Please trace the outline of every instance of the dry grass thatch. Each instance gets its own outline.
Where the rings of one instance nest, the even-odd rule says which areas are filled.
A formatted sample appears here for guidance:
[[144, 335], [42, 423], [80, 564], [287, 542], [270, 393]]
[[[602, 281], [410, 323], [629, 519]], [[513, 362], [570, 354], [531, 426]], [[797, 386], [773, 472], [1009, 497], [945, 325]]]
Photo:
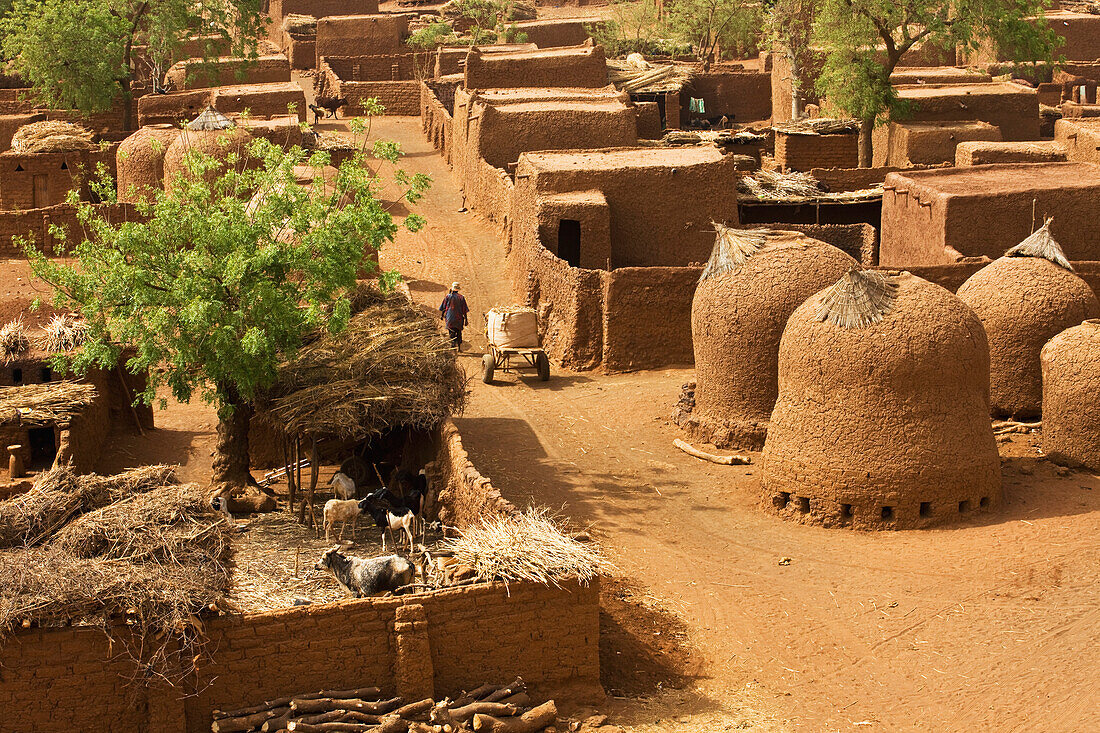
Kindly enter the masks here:
[[12, 423], [30, 426], [67, 425], [74, 417], [93, 403], [97, 395], [95, 387], [90, 384], [71, 381], [59, 381], [28, 385], [0, 388], [0, 424]]
[[815, 315], [819, 321], [827, 321], [846, 329], [858, 328], [878, 322], [893, 309], [896, 299], [897, 284], [891, 276], [880, 271], [852, 269], [826, 291], [817, 305]]
[[27, 154], [90, 150], [95, 147], [92, 132], [78, 125], [62, 121], [40, 121], [21, 126], [11, 138], [11, 150], [16, 153]]
[[733, 271], [766, 245], [768, 236], [772, 231], [768, 229], [735, 229], [715, 222], [716, 240], [710, 257], [701, 275], [699, 282]]
[[680, 91], [692, 78], [692, 72], [687, 68], [671, 64], [640, 68], [625, 60], [607, 59], [608, 79], [618, 90], [630, 93], [659, 93]]
[[432, 428], [466, 404], [465, 379], [447, 339], [439, 332], [436, 322], [397, 292], [386, 296], [373, 289], [362, 289], [353, 304], [354, 314], [345, 332], [335, 337], [326, 335], [303, 347], [293, 360], [281, 366], [275, 386], [259, 402], [257, 417], [287, 434], [358, 440], [394, 427]]
[[1072, 267], [1059, 244], [1053, 237], [1049, 229], [1053, 216], [1045, 219], [1044, 224], [1021, 242], [1006, 251], [1006, 256], [1015, 257], [1035, 257], [1045, 259], [1072, 272]]
[[25, 325], [21, 317], [0, 326], [0, 364], [7, 364], [17, 359], [30, 348], [30, 342], [26, 334]]
[[43, 334], [38, 338], [39, 346], [45, 351], [53, 353], [70, 351], [84, 344], [87, 336], [88, 327], [85, 321], [76, 314], [57, 314], [52, 317], [43, 328]]
[[303, 134], [303, 139], [302, 148], [308, 150], [358, 150], [359, 146], [354, 141], [338, 133], [328, 132], [310, 131]]
[[[199, 614], [212, 608], [227, 607], [231, 521], [212, 510], [199, 485], [180, 485], [171, 469], [156, 465], [109, 477], [80, 476], [63, 467], [46, 474], [28, 495], [0, 503], [0, 529], [9, 548], [0, 552], [0, 637], [27, 625], [97, 624], [108, 628], [113, 619], [124, 619], [134, 634], [133, 642], [121, 639], [141, 666], [141, 673], [163, 675], [186, 673], [192, 666], [201, 637]], [[9, 540], [22, 536], [27, 541], [14, 544]]]
[[858, 121], [827, 118], [807, 118], [800, 120], [787, 122], [772, 126], [775, 131], [790, 134], [815, 135], [840, 134], [856, 134], [860, 131]]
[[613, 569], [611, 565], [592, 544], [578, 542], [563, 532], [548, 509], [534, 507], [521, 514], [488, 517], [481, 524], [460, 531], [460, 537], [443, 540], [439, 548], [447, 553], [452, 553], [458, 562], [473, 567], [479, 580], [487, 581], [528, 581], [557, 586], [559, 581], [574, 579], [586, 584], [601, 574]]
[[178, 483], [174, 468], [158, 465], [143, 467], [113, 476], [79, 475], [66, 466], [56, 468], [40, 476], [29, 492], [0, 502], [0, 549], [22, 546], [35, 546], [52, 535], [75, 516], [94, 510], [129, 496], [149, 491], [160, 486]]
[[743, 192], [760, 199], [770, 199], [813, 198], [823, 195], [817, 180], [810, 173], [796, 172], [781, 173], [773, 170], [759, 170], [754, 175], [741, 178], [738, 185]]
[[282, 27], [284, 31], [296, 35], [316, 35], [317, 18], [313, 16], [304, 14], [290, 13], [284, 19]]

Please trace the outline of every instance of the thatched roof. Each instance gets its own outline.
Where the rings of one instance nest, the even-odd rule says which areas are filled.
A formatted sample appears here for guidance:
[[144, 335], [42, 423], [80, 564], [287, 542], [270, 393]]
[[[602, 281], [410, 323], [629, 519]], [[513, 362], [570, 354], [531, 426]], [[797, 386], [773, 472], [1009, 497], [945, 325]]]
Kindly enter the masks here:
[[716, 233], [716, 240], [710, 257], [700, 277], [700, 282], [735, 270], [750, 257], [766, 245], [768, 236], [772, 231], [768, 229], [737, 229], [715, 222], [713, 223]]
[[203, 488], [194, 484], [181, 485], [170, 467], [153, 465], [113, 476], [79, 475], [64, 466], [43, 474], [27, 494], [0, 502], [0, 549], [0, 606], [0, 638], [29, 624], [52, 626], [78, 624], [108, 625], [111, 620], [125, 618], [142, 648], [129, 650], [151, 672], [170, 675], [188, 672], [202, 638], [198, 615], [213, 608], [230, 608], [224, 596], [228, 587], [231, 522], [213, 511]]
[[348, 328], [337, 337], [326, 335], [302, 348], [293, 360], [281, 366], [276, 384], [258, 403], [256, 417], [286, 434], [360, 440], [394, 427], [432, 428], [465, 405], [465, 377], [457, 364], [453, 350], [438, 328], [437, 321], [415, 307], [403, 294], [383, 295], [374, 289], [360, 292]]
[[282, 26], [283, 30], [293, 35], [316, 35], [316, 30], [317, 20], [315, 16], [303, 14], [291, 13], [285, 16]]
[[692, 78], [692, 72], [686, 67], [670, 64], [640, 68], [624, 60], [607, 59], [608, 80], [618, 89], [629, 93], [646, 94], [654, 94], [680, 91]]
[[198, 131], [210, 131], [223, 130], [235, 127], [235, 123], [223, 114], [215, 109], [211, 106], [207, 106], [197, 117], [186, 125], [187, 129]]
[[1054, 217], [1048, 217], [1040, 228], [1016, 245], [1006, 251], [1006, 256], [1015, 257], [1033, 257], [1045, 259], [1068, 270], [1074, 270], [1058, 242], [1054, 239], [1049, 227]]
[[859, 123], [854, 120], [846, 120], [827, 118], [808, 118], [795, 121], [791, 121], [773, 125], [773, 130], [787, 134], [810, 135], [845, 134], [857, 134], [859, 130]]
[[773, 170], [762, 169], [749, 176], [744, 176], [738, 182], [738, 189], [742, 196], [742, 200], [780, 203], [791, 202], [833, 202], [866, 200], [880, 197], [883, 192], [882, 183], [869, 188], [854, 191], [830, 192], [821, 191], [819, 182], [809, 173], [793, 171], [783, 173]]
[[844, 275], [826, 291], [817, 305], [815, 315], [819, 321], [826, 321], [846, 329], [859, 328], [878, 322], [894, 308], [898, 286], [894, 276], [880, 271], [853, 269]]
[[18, 424], [34, 427], [53, 425], [66, 425], [77, 415], [92, 404], [97, 395], [96, 389], [90, 384], [68, 381], [59, 381], [30, 385], [0, 388], [0, 424]]

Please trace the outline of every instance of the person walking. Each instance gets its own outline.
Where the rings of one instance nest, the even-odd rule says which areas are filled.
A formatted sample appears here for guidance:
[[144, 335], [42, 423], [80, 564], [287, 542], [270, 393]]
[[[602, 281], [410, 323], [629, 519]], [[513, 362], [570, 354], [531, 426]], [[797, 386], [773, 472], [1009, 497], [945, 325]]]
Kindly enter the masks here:
[[444, 298], [440, 307], [441, 316], [447, 327], [452, 343], [457, 350], [461, 352], [462, 334], [464, 326], [468, 325], [468, 315], [469, 309], [464, 297], [460, 292], [460, 282], [453, 282], [449, 292]]

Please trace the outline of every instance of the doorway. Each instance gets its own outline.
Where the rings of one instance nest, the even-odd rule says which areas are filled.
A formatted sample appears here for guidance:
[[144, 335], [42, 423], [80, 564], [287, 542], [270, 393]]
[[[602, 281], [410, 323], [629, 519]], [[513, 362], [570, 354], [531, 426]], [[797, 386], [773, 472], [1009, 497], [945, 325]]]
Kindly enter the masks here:
[[28, 442], [31, 454], [31, 470], [47, 470], [53, 463], [57, 453], [56, 432], [53, 426], [28, 429]]
[[559, 221], [558, 238], [558, 256], [573, 267], [580, 267], [581, 223], [577, 220], [563, 219]]
[[32, 208], [42, 208], [48, 206], [48, 196], [49, 192], [48, 179], [47, 175], [33, 175], [33, 181]]

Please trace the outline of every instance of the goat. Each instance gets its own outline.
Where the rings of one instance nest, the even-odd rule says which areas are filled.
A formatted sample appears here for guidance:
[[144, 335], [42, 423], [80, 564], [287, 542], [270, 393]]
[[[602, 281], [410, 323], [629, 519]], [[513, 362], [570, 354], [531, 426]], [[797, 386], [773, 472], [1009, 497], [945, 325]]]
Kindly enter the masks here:
[[348, 105], [348, 99], [343, 97], [317, 97], [315, 106], [319, 107], [330, 113], [329, 116], [339, 119], [338, 110], [343, 107]]
[[327, 117], [327, 110], [314, 104], [309, 104], [309, 108], [314, 115], [314, 124], [318, 124], [322, 118]]
[[329, 570], [336, 580], [348, 593], [357, 598], [369, 597], [395, 591], [399, 588], [413, 582], [416, 572], [415, 566], [408, 560], [396, 555], [389, 555], [366, 559], [343, 555], [337, 546], [326, 551], [315, 565], [315, 570]]
[[365, 513], [372, 517], [377, 527], [382, 529], [382, 547], [385, 551], [385, 535], [387, 529], [391, 532], [401, 528], [405, 533], [411, 551], [413, 544], [413, 531], [416, 519], [414, 514], [407, 507], [395, 507], [391, 510], [377, 505], [371, 496], [358, 502], [358, 511]]
[[211, 506], [214, 511], [223, 514], [228, 517], [232, 517], [228, 507], [228, 498], [221, 496], [216, 496], [211, 499]]
[[354, 500], [331, 499], [324, 504], [323, 516], [326, 540], [331, 541], [331, 531], [337, 522], [342, 522], [339, 537], [341, 541], [348, 521], [352, 521], [352, 539], [354, 540], [357, 519], [361, 512], [360, 503]]
[[356, 494], [356, 485], [355, 481], [345, 474], [338, 471], [332, 477], [327, 484], [334, 487], [335, 495], [338, 499], [348, 500], [355, 498]]

